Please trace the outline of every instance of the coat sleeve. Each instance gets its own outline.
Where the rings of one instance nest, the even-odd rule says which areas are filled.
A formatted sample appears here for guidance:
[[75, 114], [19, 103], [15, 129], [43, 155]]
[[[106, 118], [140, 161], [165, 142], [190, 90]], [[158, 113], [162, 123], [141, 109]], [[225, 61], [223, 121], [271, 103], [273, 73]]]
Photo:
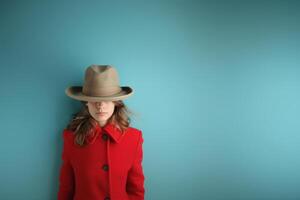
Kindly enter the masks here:
[[130, 169], [128, 173], [126, 188], [128, 195], [130, 200], [144, 200], [144, 192], [145, 194], [144, 183], [145, 178], [144, 176], [142, 164], [143, 156], [143, 139], [142, 132], [140, 131], [138, 144], [137, 146], [135, 158], [131, 168]]
[[59, 182], [59, 188], [57, 198], [58, 196], [58, 200], [72, 200], [73, 198], [75, 184], [74, 183], [74, 176], [73, 169], [70, 162], [69, 156], [68, 135], [68, 134], [71, 134], [65, 130], [63, 132], [63, 147], [62, 154], [61, 159], [62, 157], [62, 163], [60, 167]]

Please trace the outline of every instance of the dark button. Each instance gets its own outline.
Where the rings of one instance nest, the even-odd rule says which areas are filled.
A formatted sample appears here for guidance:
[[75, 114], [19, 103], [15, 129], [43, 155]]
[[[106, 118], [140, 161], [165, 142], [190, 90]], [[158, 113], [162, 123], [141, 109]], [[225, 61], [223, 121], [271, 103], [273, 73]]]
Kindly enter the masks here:
[[104, 140], [107, 140], [108, 138], [108, 136], [105, 132], [102, 136], [103, 141]]
[[105, 197], [104, 200], [110, 200], [110, 197]]
[[104, 171], [108, 171], [109, 167], [107, 164], [104, 164], [102, 168]]

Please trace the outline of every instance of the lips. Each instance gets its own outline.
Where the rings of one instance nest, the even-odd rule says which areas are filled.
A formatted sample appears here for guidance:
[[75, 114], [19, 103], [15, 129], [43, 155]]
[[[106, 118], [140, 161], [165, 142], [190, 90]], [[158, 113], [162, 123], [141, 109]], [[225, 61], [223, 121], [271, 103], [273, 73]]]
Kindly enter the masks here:
[[97, 113], [95, 114], [101, 115], [105, 115], [107, 113], [105, 112], [99, 112], [101, 113]]

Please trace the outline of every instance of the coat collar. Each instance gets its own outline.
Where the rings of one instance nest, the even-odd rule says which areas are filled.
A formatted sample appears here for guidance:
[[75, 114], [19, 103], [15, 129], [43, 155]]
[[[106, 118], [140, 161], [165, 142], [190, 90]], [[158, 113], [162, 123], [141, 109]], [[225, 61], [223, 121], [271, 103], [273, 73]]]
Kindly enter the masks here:
[[[97, 132], [98, 133], [107, 133], [116, 143], [120, 143], [122, 140], [125, 134], [125, 131], [124, 133], [112, 123], [108, 122], [104, 127], [102, 127], [97, 123], [95, 127], [95, 129]], [[99, 135], [101, 134], [96, 134]]]

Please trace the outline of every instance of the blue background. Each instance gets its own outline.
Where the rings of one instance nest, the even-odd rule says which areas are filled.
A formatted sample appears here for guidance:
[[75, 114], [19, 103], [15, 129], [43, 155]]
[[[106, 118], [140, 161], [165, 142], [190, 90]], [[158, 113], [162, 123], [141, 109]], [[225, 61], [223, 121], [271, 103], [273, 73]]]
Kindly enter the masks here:
[[115, 66], [119, 73], [121, 85], [131, 86], [136, 93], [124, 102], [136, 113], [132, 126], [141, 129], [144, 135], [144, 166], [146, 194], [146, 200], [186, 199], [193, 200], [266, 200], [300, 200], [300, 144], [300, 38], [300, 1], [106, 1], [1, 1], [0, 12], [0, 86], [1, 96], [0, 195], [1, 199], [14, 200], [18, 199], [45, 200], [55, 199], [58, 186], [58, 174], [61, 161], [62, 139], [60, 133], [81, 104], [65, 96], [64, 89], [71, 85], [82, 85], [85, 68], [91, 64], [110, 64]]

